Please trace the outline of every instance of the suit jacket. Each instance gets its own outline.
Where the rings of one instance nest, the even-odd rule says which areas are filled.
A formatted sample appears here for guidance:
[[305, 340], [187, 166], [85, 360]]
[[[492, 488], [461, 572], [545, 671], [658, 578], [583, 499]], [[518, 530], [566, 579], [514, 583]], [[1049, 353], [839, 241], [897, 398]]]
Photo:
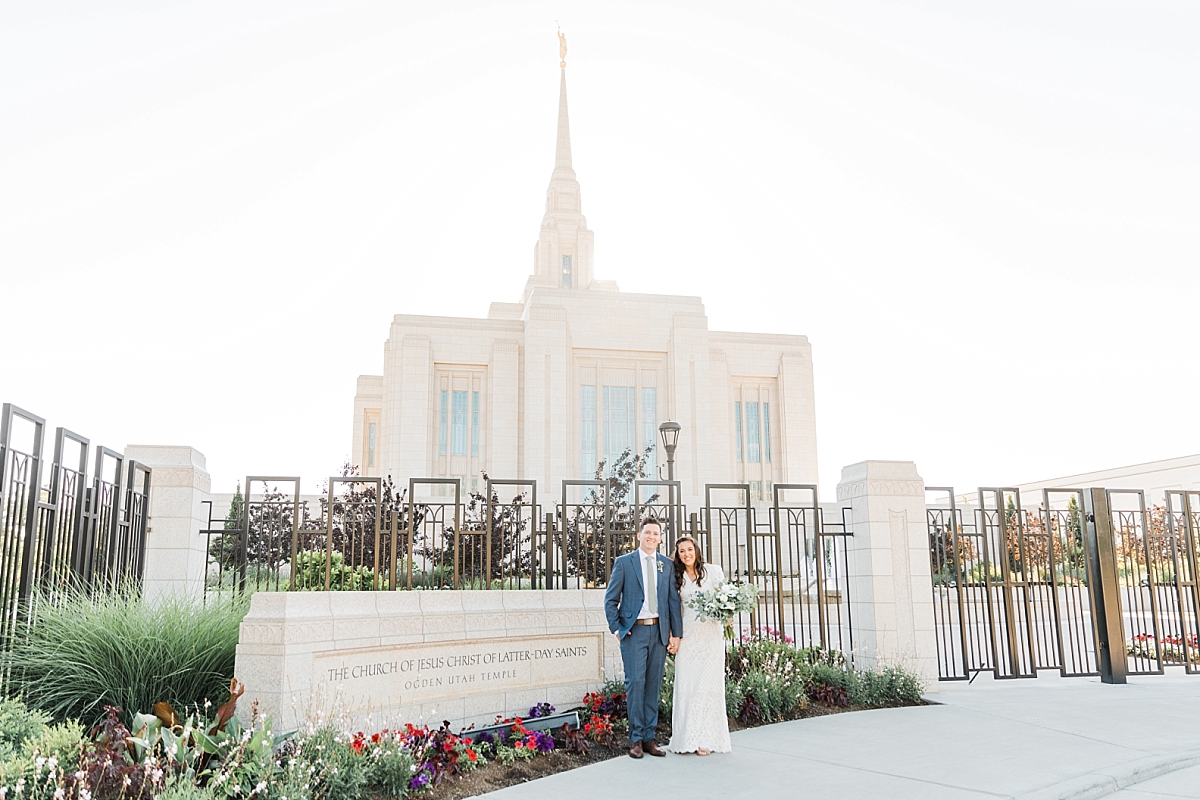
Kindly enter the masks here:
[[[610, 630], [624, 638], [635, 624], [644, 602], [644, 578], [641, 567], [640, 549], [616, 558], [605, 594], [605, 611]], [[676, 588], [673, 562], [662, 555], [656, 553], [656, 560], [661, 570], [656, 575], [660, 638], [663, 644], [667, 644], [671, 635], [682, 637], [683, 629], [680, 597]]]

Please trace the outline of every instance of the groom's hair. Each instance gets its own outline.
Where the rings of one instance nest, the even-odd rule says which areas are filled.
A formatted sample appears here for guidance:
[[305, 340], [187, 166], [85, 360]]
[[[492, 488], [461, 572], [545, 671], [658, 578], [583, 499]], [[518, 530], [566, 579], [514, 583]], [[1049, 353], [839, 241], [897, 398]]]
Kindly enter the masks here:
[[659, 527], [661, 533], [662, 526], [660, 521], [654, 515], [648, 514], [641, 519], [639, 530], [644, 530], [647, 525], [654, 525]]

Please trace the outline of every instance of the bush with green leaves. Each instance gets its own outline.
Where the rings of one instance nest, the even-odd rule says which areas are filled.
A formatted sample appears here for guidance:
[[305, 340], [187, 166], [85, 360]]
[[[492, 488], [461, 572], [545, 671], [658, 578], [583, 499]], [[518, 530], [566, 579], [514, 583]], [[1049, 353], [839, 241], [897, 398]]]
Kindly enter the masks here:
[[352, 567], [346, 564], [342, 553], [335, 550], [331, 552], [323, 550], [306, 550], [298, 552], [295, 563], [295, 589], [325, 591], [327, 570], [329, 574], [329, 588], [334, 591], [359, 591], [372, 589], [374, 574], [371, 568], [364, 566]]
[[213, 796], [232, 799], [271, 797], [281, 770], [274, 753], [274, 737], [268, 720], [243, 730], [236, 717], [231, 720], [225, 736], [220, 739], [214, 739], [215, 764], [205, 786]]
[[923, 687], [919, 677], [899, 667], [886, 667], [878, 671], [863, 671], [858, 673], [859, 677], [855, 692], [851, 692], [851, 701], [858, 705], [870, 706], [874, 707], [898, 704], [918, 704], [922, 702]]
[[136, 711], [152, 708], [156, 702], [165, 701], [180, 709], [199, 705], [208, 699], [221, 699], [233, 674], [240, 622], [248, 609], [249, 595], [202, 605], [183, 597], [167, 597], [148, 602], [127, 591], [120, 590], [89, 596], [77, 594], [50, 602], [36, 602], [36, 622], [15, 640], [10, 659], [11, 673], [5, 690], [60, 721], [77, 718], [88, 727], [102, 719], [106, 704], [122, 708], [127, 722]]
[[51, 726], [49, 715], [28, 708], [18, 699], [0, 700], [0, 786], [8, 789], [5, 794], [11, 794], [18, 785], [22, 787], [21, 797], [31, 800], [50, 800], [63, 781], [77, 769], [84, 743], [84, 730], [76, 721]]
[[319, 800], [359, 800], [368, 782], [367, 764], [350, 744], [350, 739], [330, 727], [322, 727], [299, 740], [299, 761], [308, 765], [313, 797]]
[[848, 663], [845, 655], [838, 651], [814, 647], [799, 648], [778, 639], [757, 639], [740, 642], [728, 650], [726, 659], [727, 687], [727, 711], [748, 725], [785, 718], [803, 705], [808, 697], [830, 704], [874, 707], [921, 703], [922, 684], [916, 676], [900, 667], [888, 667], [874, 671], [861, 670]]
[[[808, 677], [809, 694], [819, 699], [844, 694], [845, 701], [855, 706], [876, 707], [905, 704], [920, 704], [923, 687], [920, 678], [900, 667], [892, 666], [877, 670], [860, 670], [849, 667], [836, 667], [826, 664], [814, 666]], [[838, 693], [823, 692], [823, 687], [837, 689]]]
[[19, 699], [10, 698], [0, 701], [0, 760], [7, 759], [20, 751], [21, 746], [26, 740], [41, 735], [51, 721], [50, 716], [34, 709], [30, 709]]
[[182, 775], [175, 775], [166, 780], [163, 790], [157, 795], [156, 800], [213, 800], [214, 796], [207, 788], [197, 785], [193, 780]]
[[[807, 703], [807, 677], [814, 656], [809, 649], [799, 649], [787, 642], [768, 639], [760, 639], [739, 643], [726, 652], [727, 694], [727, 710], [744, 724], [757, 724], [786, 719]], [[729, 695], [732, 686], [736, 700]]]
[[383, 797], [392, 798], [403, 798], [409, 791], [409, 782], [416, 770], [413, 755], [394, 736], [383, 736], [367, 757], [366, 776], [368, 786]]
[[726, 708], [727, 716], [736, 718], [740, 712], [744, 698], [744, 694], [738, 681], [727, 675], [725, 679], [725, 688]]
[[660, 717], [670, 720], [673, 712], [673, 697], [675, 673], [674, 656], [669, 656], [666, 661], [661, 687], [659, 699], [659, 711]]

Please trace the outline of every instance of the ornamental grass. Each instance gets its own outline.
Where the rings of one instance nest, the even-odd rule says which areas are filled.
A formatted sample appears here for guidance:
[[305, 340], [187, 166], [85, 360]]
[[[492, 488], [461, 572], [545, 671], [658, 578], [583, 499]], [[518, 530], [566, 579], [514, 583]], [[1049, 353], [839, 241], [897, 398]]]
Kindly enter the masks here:
[[105, 706], [118, 706], [126, 723], [135, 712], [151, 709], [156, 702], [167, 701], [180, 710], [202, 705], [205, 701], [222, 702], [233, 673], [239, 626], [249, 607], [249, 596], [202, 605], [183, 597], [166, 597], [148, 603], [131, 592], [118, 590], [87, 596], [78, 593], [52, 602], [35, 602], [37, 622], [17, 637], [9, 660], [10, 672], [4, 687], [6, 695], [21, 697], [28, 706], [42, 710], [58, 721], [76, 719], [89, 727], [103, 718]]

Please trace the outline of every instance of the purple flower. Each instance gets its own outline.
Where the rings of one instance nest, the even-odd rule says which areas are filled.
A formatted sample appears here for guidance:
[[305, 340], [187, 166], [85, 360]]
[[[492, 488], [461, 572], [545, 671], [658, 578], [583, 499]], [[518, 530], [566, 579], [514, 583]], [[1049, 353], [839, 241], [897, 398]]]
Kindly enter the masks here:
[[430, 777], [428, 773], [424, 771], [421, 771], [409, 780], [409, 785], [411, 789], [421, 789], [427, 786], [430, 781]]
[[542, 753], [547, 753], [555, 749], [555, 744], [552, 735], [543, 731], [538, 731], [533, 734], [537, 750]]
[[546, 702], [542, 702], [535, 705], [530, 708], [527, 718], [538, 718], [551, 715], [556, 711], [555, 707]]

